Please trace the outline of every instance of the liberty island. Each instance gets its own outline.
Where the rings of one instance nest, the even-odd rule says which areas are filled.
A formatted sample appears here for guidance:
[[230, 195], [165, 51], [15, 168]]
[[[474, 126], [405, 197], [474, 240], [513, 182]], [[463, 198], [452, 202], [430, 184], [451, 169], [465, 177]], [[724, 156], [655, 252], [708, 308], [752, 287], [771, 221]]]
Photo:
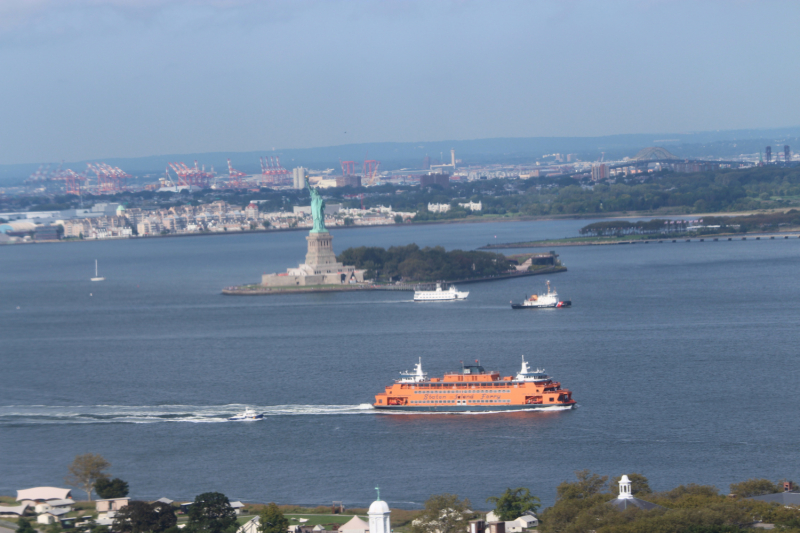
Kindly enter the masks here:
[[271, 288], [302, 287], [332, 285], [346, 285], [364, 282], [364, 270], [357, 270], [352, 266], [346, 266], [338, 261], [332, 247], [332, 237], [325, 226], [324, 211], [325, 203], [317, 188], [312, 188], [306, 178], [306, 184], [311, 196], [311, 208], [313, 220], [313, 226], [306, 238], [308, 245], [305, 261], [296, 268], [287, 269], [285, 273], [266, 274], [262, 276], [261, 286]]

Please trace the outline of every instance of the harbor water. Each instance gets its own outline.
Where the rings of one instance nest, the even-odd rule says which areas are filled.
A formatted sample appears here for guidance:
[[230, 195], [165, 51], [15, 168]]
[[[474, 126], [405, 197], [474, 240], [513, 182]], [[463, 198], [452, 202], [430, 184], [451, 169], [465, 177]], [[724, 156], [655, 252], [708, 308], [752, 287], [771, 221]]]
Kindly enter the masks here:
[[[368, 505], [377, 484], [390, 506], [417, 507], [431, 494], [449, 492], [471, 499], [475, 508], [488, 508], [485, 499], [510, 487], [527, 487], [547, 504], [554, 502], [556, 486], [582, 468], [610, 476], [634, 472], [646, 475], [655, 491], [686, 483], [713, 484], [721, 490], [750, 477], [797, 479], [798, 405], [800, 318], [800, 239], [689, 242], [558, 248], [568, 272], [549, 277], [561, 298], [573, 300], [571, 309], [511, 311], [509, 303], [544, 289], [545, 278], [532, 277], [468, 285], [468, 301], [413, 304], [411, 293], [390, 291], [242, 297], [220, 295], [222, 287], [257, 281], [264, 272], [282, 271], [304, 260], [304, 232], [271, 233], [0, 247], [0, 495], [40, 485], [63, 486], [67, 466], [78, 453], [100, 453], [113, 464], [110, 473], [129, 482], [132, 498], [190, 500], [199, 493], [216, 490], [245, 501], [322, 505], [338, 499], [350, 507]], [[368, 408], [374, 396], [419, 359], [431, 377], [478, 359], [483, 366], [509, 376], [519, 369], [521, 355], [571, 389], [579, 407], [567, 412], [479, 414], [382, 414]], [[448, 249], [474, 249], [485, 244], [573, 236], [587, 221], [528, 222], [384, 227], [332, 231], [336, 252], [351, 246], [441, 245]], [[264, 421], [243, 423], [225, 421], [247, 405], [266, 414]], [[92, 283], [95, 258], [105, 281]]]

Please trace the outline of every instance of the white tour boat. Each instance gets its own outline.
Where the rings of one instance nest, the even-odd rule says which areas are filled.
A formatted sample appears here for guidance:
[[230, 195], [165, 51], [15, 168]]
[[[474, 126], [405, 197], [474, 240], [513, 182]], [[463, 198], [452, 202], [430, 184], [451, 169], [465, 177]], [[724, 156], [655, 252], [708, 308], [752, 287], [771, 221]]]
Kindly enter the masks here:
[[530, 297], [525, 299], [521, 304], [511, 304], [512, 309], [526, 309], [549, 308], [560, 308], [571, 307], [571, 301], [567, 300], [563, 301], [559, 300], [557, 292], [553, 289], [551, 289], [549, 279], [547, 282], [547, 292], [537, 295], [535, 294]]
[[463, 300], [467, 298], [470, 292], [458, 291], [454, 285], [452, 285], [446, 290], [442, 290], [441, 283], [437, 283], [435, 290], [426, 291], [420, 290], [415, 290], [414, 297], [414, 301], [444, 301]]
[[259, 420], [263, 419], [263, 414], [255, 412], [248, 407], [245, 411], [227, 419], [230, 421], [250, 421]]

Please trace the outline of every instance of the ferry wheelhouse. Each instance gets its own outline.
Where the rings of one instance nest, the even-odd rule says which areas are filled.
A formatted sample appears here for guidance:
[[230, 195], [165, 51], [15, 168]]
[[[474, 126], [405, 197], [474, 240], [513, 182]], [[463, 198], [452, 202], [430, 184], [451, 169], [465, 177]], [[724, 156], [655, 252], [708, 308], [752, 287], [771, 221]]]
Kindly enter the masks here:
[[524, 410], [560, 410], [573, 408], [576, 403], [569, 390], [564, 389], [541, 369], [531, 370], [523, 356], [521, 369], [516, 375], [502, 377], [498, 371], [487, 371], [476, 361], [476, 365], [463, 365], [461, 372], [448, 373], [441, 378], [429, 378], [422, 368], [421, 357], [413, 372], [400, 372], [401, 377], [392, 385], [386, 387], [385, 392], [376, 395], [373, 406], [377, 409], [398, 411], [449, 412], [509, 411]]

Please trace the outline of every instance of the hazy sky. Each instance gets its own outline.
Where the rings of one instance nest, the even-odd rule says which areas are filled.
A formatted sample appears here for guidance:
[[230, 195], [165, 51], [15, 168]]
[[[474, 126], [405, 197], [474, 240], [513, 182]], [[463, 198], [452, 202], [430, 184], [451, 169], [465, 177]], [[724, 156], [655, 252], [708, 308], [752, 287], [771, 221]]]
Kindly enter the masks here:
[[239, 151], [319, 146], [378, 141], [411, 141], [531, 136], [574, 136], [792, 126], [800, 124], [800, 69], [796, 68], [800, 45], [800, 2], [730, 1], [428, 1], [69, 0], [0, 0], [0, 164], [209, 151]]

